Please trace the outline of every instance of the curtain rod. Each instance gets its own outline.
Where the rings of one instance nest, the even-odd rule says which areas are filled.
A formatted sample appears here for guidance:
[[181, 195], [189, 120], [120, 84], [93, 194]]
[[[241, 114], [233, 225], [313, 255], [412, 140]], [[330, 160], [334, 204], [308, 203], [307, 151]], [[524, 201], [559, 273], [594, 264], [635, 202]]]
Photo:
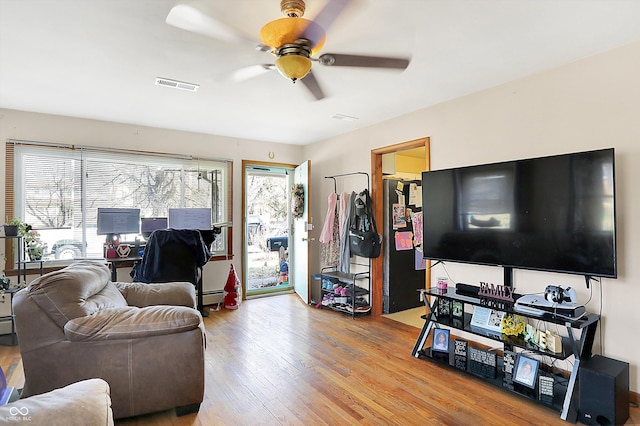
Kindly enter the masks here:
[[160, 157], [183, 159], [195, 161], [201, 160], [204, 161], [233, 162], [233, 160], [227, 159], [217, 159], [202, 157], [195, 157], [191, 155], [177, 154], [164, 153], [149, 151], [139, 151], [126, 149], [103, 147], [99, 147], [84, 145], [66, 144], [12, 139], [7, 139], [7, 143], [12, 143], [18, 145], [24, 145], [48, 147], [75, 150], [81, 150], [111, 153], [118, 153], [136, 155], [148, 155]]

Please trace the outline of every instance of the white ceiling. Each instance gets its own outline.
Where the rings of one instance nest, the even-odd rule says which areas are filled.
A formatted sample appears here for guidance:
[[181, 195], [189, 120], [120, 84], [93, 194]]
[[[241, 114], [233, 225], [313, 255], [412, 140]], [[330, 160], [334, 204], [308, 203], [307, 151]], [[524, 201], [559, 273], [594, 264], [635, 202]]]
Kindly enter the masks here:
[[[232, 71], [254, 64], [273, 63], [273, 57], [244, 43], [218, 40], [169, 26], [164, 22], [169, 11], [180, 0], [0, 0], [0, 107], [291, 144], [312, 143], [601, 52], [640, 40], [640, 0], [353, 0], [328, 30], [324, 52], [411, 57], [411, 63], [404, 72], [340, 67], [331, 68], [314, 63], [313, 72], [328, 97], [317, 102], [300, 82], [294, 85], [274, 71], [237, 83], [230, 78]], [[194, 3], [257, 44], [260, 27], [269, 21], [282, 17], [278, 0], [201, 0]], [[199, 84], [201, 89], [194, 93], [154, 85], [156, 76]], [[328, 0], [308, 0], [305, 18], [312, 19]], [[351, 122], [332, 118], [336, 113], [359, 118]]]

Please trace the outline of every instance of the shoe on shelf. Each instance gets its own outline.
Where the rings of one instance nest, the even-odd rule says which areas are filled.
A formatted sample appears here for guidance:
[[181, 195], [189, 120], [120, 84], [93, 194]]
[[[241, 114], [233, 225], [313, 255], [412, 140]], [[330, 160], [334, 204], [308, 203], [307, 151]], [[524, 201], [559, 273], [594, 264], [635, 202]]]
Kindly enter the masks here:
[[323, 296], [323, 300], [321, 302], [322, 306], [330, 306], [334, 304], [334, 298], [333, 294], [326, 294]]

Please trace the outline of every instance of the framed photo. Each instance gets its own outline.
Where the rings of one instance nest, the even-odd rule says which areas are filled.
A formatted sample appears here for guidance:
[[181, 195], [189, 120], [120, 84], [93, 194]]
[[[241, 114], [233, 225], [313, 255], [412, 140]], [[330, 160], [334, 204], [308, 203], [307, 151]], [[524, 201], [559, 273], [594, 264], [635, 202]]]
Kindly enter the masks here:
[[554, 389], [554, 383], [555, 381], [553, 377], [545, 375], [541, 373], [538, 378], [538, 399], [543, 402], [550, 405], [553, 403]]
[[437, 315], [439, 318], [446, 317], [450, 316], [451, 312], [451, 300], [444, 298], [439, 298], [438, 301], [438, 310]]
[[466, 371], [467, 367], [467, 355], [468, 341], [461, 339], [454, 339], [454, 366], [461, 370]]
[[471, 327], [477, 327], [494, 332], [500, 334], [502, 329], [501, 328], [501, 323], [502, 319], [505, 314], [504, 312], [493, 309], [477, 306], [479, 307], [475, 307], [471, 321]]
[[495, 379], [497, 375], [497, 354], [493, 351], [470, 346], [468, 348], [468, 371], [471, 373], [481, 377]]
[[518, 383], [532, 389], [535, 388], [536, 380], [537, 373], [539, 365], [539, 361], [535, 359], [520, 354], [517, 358], [515, 372], [513, 380]]
[[464, 313], [464, 307], [463, 302], [462, 302], [456, 300], [452, 301], [451, 310], [451, 314], [453, 318], [462, 318]]
[[450, 330], [446, 329], [436, 328], [433, 332], [433, 340], [432, 349], [433, 351], [444, 352], [449, 353], [449, 348]]

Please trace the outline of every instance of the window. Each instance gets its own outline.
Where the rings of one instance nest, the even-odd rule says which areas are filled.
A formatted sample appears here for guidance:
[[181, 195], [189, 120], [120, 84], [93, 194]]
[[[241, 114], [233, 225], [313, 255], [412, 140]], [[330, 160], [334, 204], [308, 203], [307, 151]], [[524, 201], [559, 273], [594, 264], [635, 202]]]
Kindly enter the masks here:
[[[67, 259], [79, 257], [102, 257], [105, 237], [97, 234], [97, 208], [139, 208], [141, 217], [168, 217], [170, 208], [211, 208], [211, 224], [222, 224], [231, 221], [231, 161], [195, 159], [187, 156], [177, 156], [131, 151], [10, 141], [7, 147], [7, 174], [13, 168], [13, 211], [7, 204], [8, 214], [21, 218], [39, 232], [45, 244], [45, 259]], [[230, 255], [229, 228], [223, 227], [212, 247], [213, 256], [225, 256]], [[122, 235], [125, 242], [134, 242], [138, 235]], [[13, 150], [13, 163], [8, 159]]]

